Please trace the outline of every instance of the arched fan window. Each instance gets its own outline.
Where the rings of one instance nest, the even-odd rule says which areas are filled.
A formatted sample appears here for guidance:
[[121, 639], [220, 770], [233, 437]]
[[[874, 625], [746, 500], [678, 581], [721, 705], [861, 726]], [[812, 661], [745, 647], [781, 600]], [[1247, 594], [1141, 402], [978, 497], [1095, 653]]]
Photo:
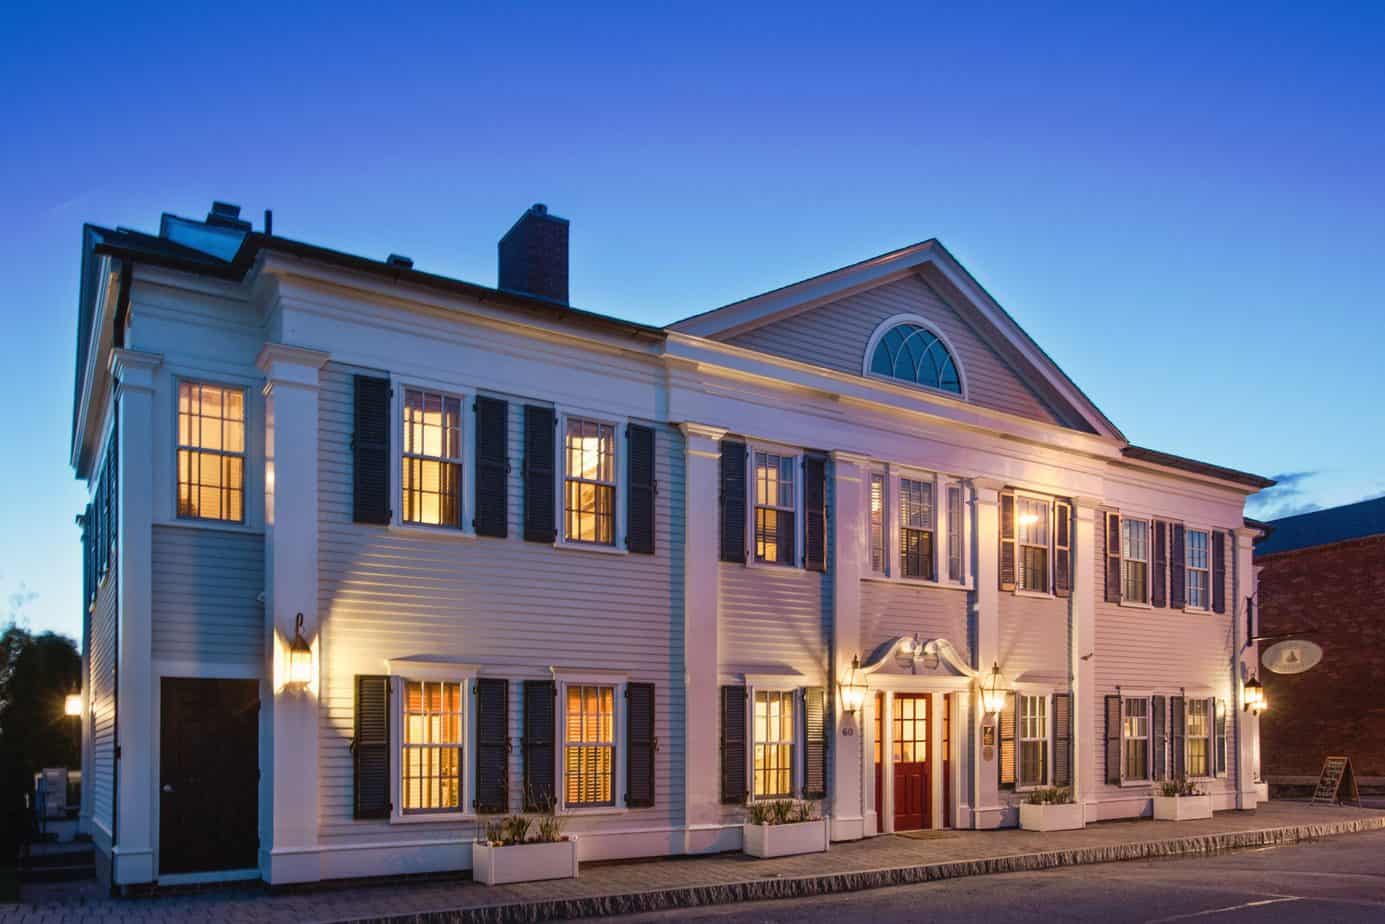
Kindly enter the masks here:
[[894, 325], [877, 341], [871, 360], [869, 372], [961, 395], [961, 380], [955, 360], [942, 340], [926, 327], [914, 322], [905, 322]]

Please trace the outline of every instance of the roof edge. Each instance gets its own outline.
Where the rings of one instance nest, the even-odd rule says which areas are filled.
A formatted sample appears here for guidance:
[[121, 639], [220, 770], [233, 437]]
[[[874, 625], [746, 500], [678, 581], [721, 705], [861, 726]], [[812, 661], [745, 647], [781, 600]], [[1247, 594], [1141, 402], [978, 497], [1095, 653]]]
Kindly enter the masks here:
[[1133, 445], [1122, 447], [1122, 455], [1133, 460], [1147, 462], [1192, 473], [1229, 481], [1259, 490], [1274, 486], [1277, 482], [1263, 476], [1147, 448]]

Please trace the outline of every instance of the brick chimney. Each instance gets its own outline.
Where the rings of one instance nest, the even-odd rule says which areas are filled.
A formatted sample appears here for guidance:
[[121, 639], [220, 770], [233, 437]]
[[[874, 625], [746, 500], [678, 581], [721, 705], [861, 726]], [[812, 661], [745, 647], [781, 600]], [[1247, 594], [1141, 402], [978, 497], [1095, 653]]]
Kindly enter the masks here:
[[516, 291], [567, 304], [569, 296], [569, 249], [568, 245], [569, 225], [568, 220], [549, 214], [545, 204], [535, 204], [524, 213], [501, 239], [498, 246], [499, 258], [498, 287], [503, 290]]

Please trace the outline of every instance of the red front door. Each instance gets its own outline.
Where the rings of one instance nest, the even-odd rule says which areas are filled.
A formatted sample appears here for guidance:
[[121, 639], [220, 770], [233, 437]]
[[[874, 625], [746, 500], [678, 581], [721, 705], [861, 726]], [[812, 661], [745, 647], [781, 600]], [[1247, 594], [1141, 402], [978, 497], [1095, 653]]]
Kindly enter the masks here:
[[892, 715], [892, 750], [894, 782], [894, 826], [896, 831], [920, 829], [931, 826], [931, 789], [928, 757], [929, 739], [930, 697], [926, 694], [899, 694], [894, 695]]

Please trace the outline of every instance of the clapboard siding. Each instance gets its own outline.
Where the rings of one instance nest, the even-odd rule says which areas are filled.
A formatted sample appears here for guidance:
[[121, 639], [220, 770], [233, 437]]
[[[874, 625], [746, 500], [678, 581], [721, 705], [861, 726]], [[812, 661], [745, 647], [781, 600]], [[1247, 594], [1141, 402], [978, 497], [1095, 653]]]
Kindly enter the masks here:
[[115, 758], [115, 705], [117, 609], [115, 572], [113, 568], [97, 594], [91, 618], [90, 661], [90, 705], [92, 713], [92, 759], [91, 802], [93, 819], [108, 831], [112, 831], [114, 810]]
[[719, 644], [720, 670], [726, 674], [795, 671], [819, 684], [824, 676], [830, 632], [831, 593], [828, 575], [787, 566], [748, 566], [731, 563], [720, 563]]
[[[1140, 608], [1105, 602], [1105, 571], [1103, 557], [1106, 535], [1104, 512], [1099, 512], [1096, 525], [1097, 540], [1091, 553], [1096, 579], [1096, 642], [1094, 708], [1098, 723], [1097, 737], [1104, 735], [1104, 696], [1117, 693], [1117, 687], [1176, 696], [1180, 689], [1207, 690], [1230, 705], [1234, 638], [1231, 614], [1193, 613], [1168, 608]], [[1227, 779], [1208, 782], [1205, 787], [1216, 793], [1234, 791], [1237, 755], [1234, 740], [1228, 740]], [[1110, 797], [1122, 791], [1105, 783], [1104, 757], [1098, 742], [1096, 779]], [[1227, 600], [1232, 600], [1230, 561], [1227, 570]]]
[[152, 644], [154, 658], [233, 664], [258, 665], [264, 658], [264, 611], [258, 597], [264, 590], [264, 542], [261, 534], [155, 525], [152, 546]]
[[1052, 684], [1057, 690], [1067, 689], [1069, 672], [1068, 649], [1070, 637], [1067, 599], [1033, 597], [1001, 591], [998, 600], [999, 632], [999, 662], [1006, 676], [1013, 681]]
[[[522, 540], [523, 396], [509, 395], [510, 462], [509, 538], [440, 536], [352, 523], [352, 373], [359, 371], [333, 363], [322, 371], [320, 399], [319, 609], [324, 649], [320, 801], [321, 834], [328, 843], [397, 839], [400, 831], [386, 822], [352, 820], [351, 738], [354, 675], [386, 671], [385, 659], [427, 654], [481, 665], [484, 675], [510, 678], [510, 805], [518, 811], [522, 789], [522, 680], [547, 678], [549, 666], [625, 671], [629, 679], [656, 685], [656, 806], [632, 810], [618, 819], [572, 818], [567, 829], [577, 833], [616, 826], [623, 831], [683, 823], [682, 693], [683, 449], [681, 434], [667, 426], [656, 427], [656, 526], [654, 555], [615, 555], [569, 550]], [[426, 839], [471, 836], [471, 824], [435, 824], [418, 831]], [[463, 452], [468, 465], [474, 457], [469, 447]]]
[[1047, 422], [1060, 422], [1050, 409], [1001, 356], [970, 325], [922, 279], [912, 275], [728, 338], [733, 344], [858, 375], [863, 369], [868, 342], [879, 324], [889, 317], [910, 312], [924, 317], [952, 344], [964, 373], [968, 400], [983, 406]]
[[967, 613], [967, 592], [958, 590], [913, 586], [906, 583], [866, 580], [861, 583], [860, 598], [861, 652], [863, 658], [877, 646], [893, 637], [918, 635], [925, 641], [937, 638], [947, 639], [963, 657], [967, 657], [971, 649], [972, 640], [969, 635]]

